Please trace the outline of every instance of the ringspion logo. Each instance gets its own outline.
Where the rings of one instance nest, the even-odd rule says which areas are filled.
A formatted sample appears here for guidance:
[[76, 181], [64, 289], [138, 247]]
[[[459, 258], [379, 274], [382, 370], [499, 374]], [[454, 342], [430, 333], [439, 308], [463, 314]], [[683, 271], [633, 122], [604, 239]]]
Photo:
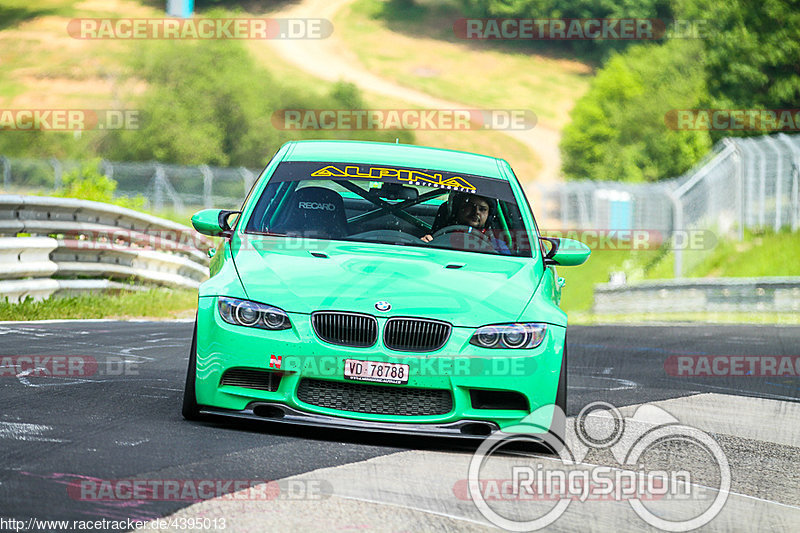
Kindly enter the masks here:
[[[691, 531], [707, 524], [717, 516], [726, 503], [731, 485], [731, 468], [724, 451], [708, 433], [684, 424], [666, 411], [654, 405], [645, 404], [638, 406], [632, 416], [625, 416], [613, 405], [603, 402], [593, 402], [583, 408], [574, 421], [567, 421], [563, 410], [554, 405], [540, 407], [518, 424], [494, 433], [482, 442], [470, 461], [467, 478], [454, 483], [453, 492], [458, 499], [472, 501], [480, 513], [495, 526], [511, 531], [534, 531], [550, 526], [564, 514], [569, 506], [596, 501], [627, 502], [643, 522], [659, 529], [675, 532]], [[548, 446], [556, 455], [529, 455], [505, 453], [503, 448], [527, 442]], [[585, 459], [591, 450], [607, 450], [619, 466], [599, 465]], [[663, 461], [665, 454], [691, 453], [697, 459], [691, 463]], [[532, 506], [531, 501], [556, 502], [550, 506]], [[551, 431], [551, 427], [567, 428], [563, 434]]]

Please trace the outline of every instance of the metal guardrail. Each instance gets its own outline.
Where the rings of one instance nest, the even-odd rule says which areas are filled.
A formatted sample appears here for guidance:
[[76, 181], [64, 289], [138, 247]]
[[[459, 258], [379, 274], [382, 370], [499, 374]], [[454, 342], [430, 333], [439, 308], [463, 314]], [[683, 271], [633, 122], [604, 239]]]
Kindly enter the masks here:
[[113, 205], [76, 199], [12, 195], [0, 195], [0, 296], [16, 302], [29, 296], [39, 300], [54, 294], [129, 288], [145, 285], [156, 285], [179, 288], [197, 288], [208, 276], [208, 258], [204, 250], [211, 246], [211, 242], [190, 228], [174, 222]]
[[688, 278], [639, 282], [631, 285], [605, 284], [595, 284], [593, 312], [597, 313], [610, 314], [651, 313], [726, 312], [800, 312], [800, 277], [761, 277], [757, 278]]

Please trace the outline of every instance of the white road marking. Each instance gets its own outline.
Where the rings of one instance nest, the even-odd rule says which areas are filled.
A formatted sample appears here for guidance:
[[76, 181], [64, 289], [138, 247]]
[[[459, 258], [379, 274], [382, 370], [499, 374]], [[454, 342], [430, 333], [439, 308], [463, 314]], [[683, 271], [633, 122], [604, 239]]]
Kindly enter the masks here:
[[[673, 415], [683, 424], [695, 427], [706, 432], [717, 433], [800, 448], [800, 403], [752, 397], [711, 393], [704, 393], [696, 395], [670, 399], [652, 403]], [[635, 406], [619, 408], [623, 415], [631, 414], [635, 410]]]
[[144, 443], [149, 442], [149, 439], [141, 439], [143, 440], [131, 441], [119, 441], [115, 440], [115, 444], [126, 447], [133, 447]]
[[60, 443], [65, 440], [45, 437], [42, 434], [54, 430], [51, 426], [27, 423], [5, 422], [0, 421], [0, 439], [5, 438], [22, 441], [51, 442]]
[[[331, 484], [333, 490], [331, 498], [314, 501], [251, 501], [245, 506], [232, 506], [223, 499], [208, 500], [183, 509], [172, 516], [226, 516], [230, 532], [250, 530], [257, 526], [261, 529], [299, 530], [311, 523], [322, 529], [331, 528], [356, 517], [363, 523], [358, 526], [381, 530], [413, 529], [421, 524], [424, 529], [448, 529], [443, 521], [456, 520], [466, 529], [482, 529], [488, 526], [470, 500], [456, 498], [454, 484], [465, 479], [471, 454], [412, 450], [319, 470], [287, 478], [287, 480], [324, 480]], [[800, 446], [800, 403], [707, 393], [646, 404], [660, 407], [678, 419], [680, 424], [693, 426], [703, 431], [791, 446]], [[791, 523], [800, 523], [800, 507], [731, 490], [723, 510], [705, 529], [716, 531], [736, 530], [743, 524], [759, 524], [759, 528], [781, 530]], [[634, 531], [647, 527], [625, 501], [598, 501], [584, 504], [571, 504], [564, 515], [552, 526], [563, 529], [574, 529], [590, 524], [592, 528]], [[537, 505], [550, 508], [549, 502], [526, 502], [528, 512], [535, 511]], [[630, 416], [637, 406], [620, 407], [623, 415]], [[714, 491], [713, 487], [693, 483], [692, 485]], [[575, 467], [590, 468], [597, 465], [583, 463]]]
[[616, 378], [601, 376], [583, 376], [579, 379], [583, 381], [599, 380], [608, 381], [618, 384], [616, 386], [604, 385], [592, 386], [570, 384], [568, 388], [576, 390], [599, 390], [610, 391], [629, 390], [638, 388], [640, 385], [633, 381], [620, 378]]
[[[19, 382], [23, 385], [28, 387], [37, 388], [53, 386], [63, 386], [79, 384], [95, 381], [95, 380], [76, 378], [67, 378], [47, 375], [48, 373], [48, 369], [40, 367], [25, 370], [16, 375]], [[45, 374], [44, 379], [49, 381], [42, 383], [32, 383], [27, 377], [36, 373], [41, 373]], [[65, 379], [70, 380], [71, 381], [59, 381]], [[52, 382], [52, 380], [57, 380], [56, 382]]]

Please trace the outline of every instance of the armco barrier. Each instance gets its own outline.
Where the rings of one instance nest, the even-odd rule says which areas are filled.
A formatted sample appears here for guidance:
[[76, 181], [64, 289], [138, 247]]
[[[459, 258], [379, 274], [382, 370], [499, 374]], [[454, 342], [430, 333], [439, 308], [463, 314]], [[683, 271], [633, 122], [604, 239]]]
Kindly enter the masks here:
[[106, 292], [112, 290], [140, 291], [146, 289], [139, 285], [134, 285], [103, 279], [72, 280], [50, 279], [29, 279], [25, 280], [0, 280], [0, 298], [6, 298], [13, 303], [28, 297], [38, 300], [47, 298], [55, 294], [60, 295], [68, 295], [92, 292]]
[[800, 312], [800, 277], [763, 277], [759, 278], [687, 278], [668, 280], [647, 281], [629, 285], [596, 284], [594, 291], [594, 312], [606, 314], [643, 313], [722, 312]]
[[[196, 288], [208, 275], [208, 258], [205, 252], [212, 243], [187, 226], [118, 206], [83, 200], [34, 196], [0, 195], [0, 296], [15, 302], [28, 296], [39, 299], [58, 293], [71, 293], [126, 288], [147, 284], [181, 288]], [[111, 279], [123, 280], [128, 283], [111, 282]]]

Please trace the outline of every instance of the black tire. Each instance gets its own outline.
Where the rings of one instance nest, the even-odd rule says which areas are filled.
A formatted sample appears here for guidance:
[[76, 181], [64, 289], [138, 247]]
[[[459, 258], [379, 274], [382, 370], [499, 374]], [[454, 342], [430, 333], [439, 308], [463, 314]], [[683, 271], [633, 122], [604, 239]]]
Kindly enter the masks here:
[[187, 420], [197, 421], [202, 419], [196, 399], [195, 385], [196, 381], [196, 360], [197, 338], [197, 321], [196, 319], [193, 335], [192, 342], [190, 350], [188, 367], [183, 398], [182, 413], [183, 417]]
[[[563, 442], [566, 437], [567, 392], [567, 343], [565, 338], [558, 388], [554, 404], [562, 410], [564, 416], [560, 416], [557, 410], [554, 414], [549, 431], [554, 434]], [[561, 450], [553, 450], [557, 453]]]
[[562, 364], [560, 373], [559, 382], [555, 403], [557, 406], [561, 408], [565, 415], [567, 414], [567, 347], [566, 336], [563, 351]]

